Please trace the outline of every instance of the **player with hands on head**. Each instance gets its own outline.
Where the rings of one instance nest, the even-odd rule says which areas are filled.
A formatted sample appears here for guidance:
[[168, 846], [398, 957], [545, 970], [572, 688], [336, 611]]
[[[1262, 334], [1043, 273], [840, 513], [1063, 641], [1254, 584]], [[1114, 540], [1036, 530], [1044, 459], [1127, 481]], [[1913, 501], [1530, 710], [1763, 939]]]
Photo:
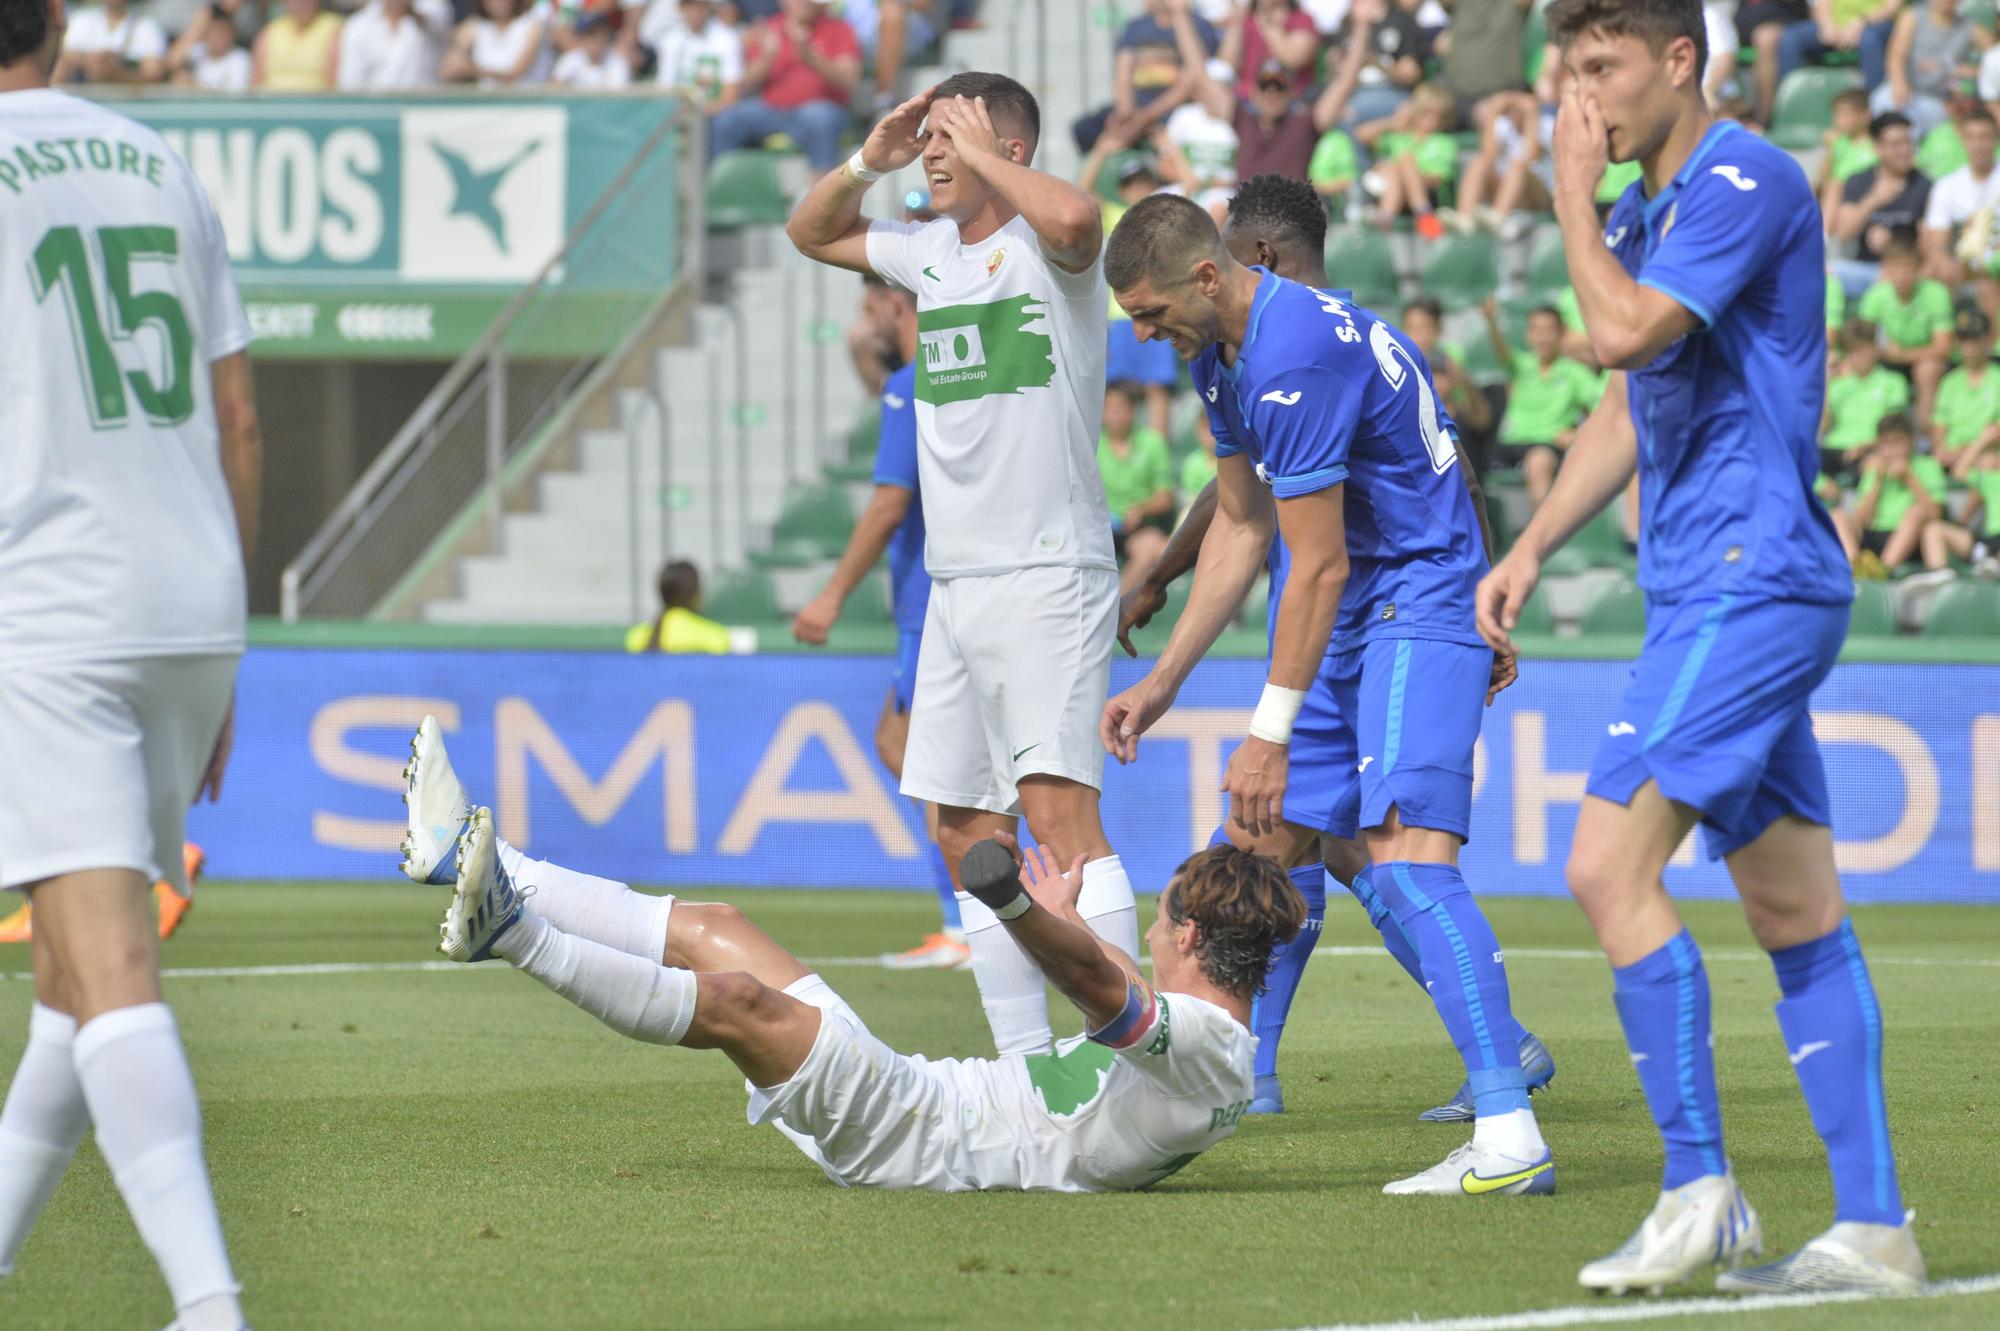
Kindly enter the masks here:
[[[1567, 876], [1613, 967], [1616, 1005], [1639, 1081], [1665, 1147], [1665, 1173], [1655, 1207], [1623, 1247], [1580, 1270], [1584, 1286], [1618, 1292], [1680, 1284], [1712, 1264], [1735, 1266], [1762, 1252], [1761, 1224], [1735, 1181], [1721, 1135], [1706, 968], [1663, 883], [1667, 861], [1699, 822], [1707, 855], [1725, 860], [1755, 938], [1771, 955], [1782, 995], [1777, 1018], [1833, 1176], [1836, 1224], [1789, 1258], [1718, 1277], [1723, 1291], [1915, 1290], [1926, 1273], [1901, 1202], [1882, 1092], [1881, 1015], [1836, 875], [1826, 778], [1807, 706], [1846, 636], [1853, 582], [1831, 520], [1813, 493], [1825, 383], [1824, 238], [1808, 180], [1787, 153], [1709, 112], [1701, 94], [1707, 36], [1697, 0], [1555, 0], [1547, 20], [1571, 73], [1555, 130], [1555, 207], [1585, 329], [1612, 383], [1579, 432], [1544, 504], [1478, 591], [1478, 626], [1496, 649], [1505, 646], [1546, 559], [1638, 476], [1644, 521], [1638, 578], [1648, 600], [1646, 641], [1588, 778]], [[1600, 226], [1593, 200], [1608, 161], [1639, 162], [1643, 171]]]

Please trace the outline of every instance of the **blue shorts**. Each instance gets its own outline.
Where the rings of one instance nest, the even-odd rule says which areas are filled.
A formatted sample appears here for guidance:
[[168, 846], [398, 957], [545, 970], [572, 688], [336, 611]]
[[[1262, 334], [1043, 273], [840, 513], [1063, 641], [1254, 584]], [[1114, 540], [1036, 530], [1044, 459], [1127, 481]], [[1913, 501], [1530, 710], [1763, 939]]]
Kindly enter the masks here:
[[1808, 711], [1811, 694], [1828, 675], [1846, 635], [1850, 606], [1721, 596], [1669, 604], [1649, 603], [1645, 643], [1588, 778], [1587, 793], [1623, 805], [1650, 778], [1668, 798], [1700, 810], [1708, 858], [1721, 858], [1752, 842], [1775, 820], [1788, 814], [1830, 826], [1829, 802], [1822, 761]]
[[1178, 383], [1181, 371], [1181, 361], [1170, 342], [1161, 340], [1142, 343], [1135, 336], [1133, 323], [1127, 319], [1116, 319], [1109, 322], [1106, 373], [1106, 383], [1133, 382], [1142, 384], [1172, 386]]
[[1293, 727], [1284, 820], [1348, 839], [1362, 828], [1381, 826], [1393, 805], [1405, 825], [1446, 831], [1468, 840], [1474, 756], [1493, 659], [1489, 649], [1429, 639], [1385, 639], [1327, 657]]
[[899, 628], [896, 661], [892, 678], [892, 692], [897, 713], [907, 715], [911, 710], [917, 675], [917, 667], [922, 639], [922, 629]]

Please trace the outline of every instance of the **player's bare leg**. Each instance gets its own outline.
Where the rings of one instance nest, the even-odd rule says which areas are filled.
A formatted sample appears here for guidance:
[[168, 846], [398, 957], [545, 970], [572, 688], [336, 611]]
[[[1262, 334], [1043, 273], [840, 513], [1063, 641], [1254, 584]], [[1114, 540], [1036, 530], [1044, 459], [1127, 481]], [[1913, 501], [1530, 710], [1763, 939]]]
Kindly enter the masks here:
[[[889, 969], [969, 969], [971, 962], [955, 898], [956, 884], [950, 877], [949, 860], [938, 850], [937, 809], [925, 801], [916, 801], [924, 816], [928, 840], [934, 849], [933, 872], [945, 874], [936, 886], [947, 898], [942, 904], [948, 907], [939, 930], [928, 934], [914, 947], [897, 953], [884, 953], [879, 960]], [[877, 753], [887, 770], [900, 782], [903, 771], [911, 714], [899, 708], [893, 687], [886, 695], [875, 733]]]
[[1132, 885], [1103, 830], [1099, 791], [1091, 786], [1050, 774], [1024, 776], [1018, 784], [1023, 811], [1032, 835], [1057, 855], [1059, 863], [1072, 863], [1076, 855], [1088, 856], [1078, 910], [1092, 931], [1130, 956], [1138, 954], [1139, 929]]

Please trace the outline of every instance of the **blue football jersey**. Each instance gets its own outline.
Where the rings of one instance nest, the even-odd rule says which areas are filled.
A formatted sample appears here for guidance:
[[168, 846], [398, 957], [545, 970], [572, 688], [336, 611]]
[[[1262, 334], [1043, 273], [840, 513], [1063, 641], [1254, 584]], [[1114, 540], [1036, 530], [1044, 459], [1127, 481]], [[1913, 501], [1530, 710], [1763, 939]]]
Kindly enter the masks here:
[[881, 399], [882, 417], [873, 478], [874, 484], [900, 487], [912, 492], [912, 503], [889, 543], [888, 554], [894, 621], [899, 628], [920, 631], [924, 626], [931, 582], [925, 568], [925, 528], [918, 474], [913, 362], [894, 372], [886, 381]]
[[[1202, 352], [1189, 367], [1205, 403], [1220, 457], [1244, 453], [1279, 500], [1346, 483], [1343, 509], [1350, 571], [1329, 651], [1350, 651], [1376, 638], [1427, 638], [1479, 645], [1474, 623], [1474, 590], [1487, 569], [1478, 520], [1456, 466], [1455, 427], [1432, 391], [1430, 366], [1414, 342], [1340, 291], [1322, 292], [1282, 279], [1262, 269], [1243, 345], [1233, 365], [1223, 365], [1217, 347]], [[1280, 600], [1286, 561], [1281, 545], [1273, 552], [1272, 614]]]
[[1701, 325], [1626, 379], [1637, 436], [1642, 520], [1639, 581], [1651, 599], [1666, 602], [1727, 593], [1831, 603], [1852, 600], [1852, 577], [1830, 518], [1813, 493], [1825, 383], [1824, 247], [1821, 216], [1803, 171], [1785, 152], [1729, 121], [1711, 127], [1670, 184], [1649, 201], [1642, 180], [1630, 185], [1610, 215], [1605, 239], [1629, 274], [1678, 301]]

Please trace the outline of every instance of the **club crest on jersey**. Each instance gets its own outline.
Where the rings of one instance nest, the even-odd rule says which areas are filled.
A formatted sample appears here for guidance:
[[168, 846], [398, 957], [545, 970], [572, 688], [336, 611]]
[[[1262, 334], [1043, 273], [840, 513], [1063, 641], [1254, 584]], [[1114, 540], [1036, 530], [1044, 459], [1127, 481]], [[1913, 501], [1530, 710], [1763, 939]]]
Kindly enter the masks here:
[[1004, 263], [1006, 258], [1006, 251], [1003, 247], [996, 249], [987, 256], [986, 263], [986, 270], [990, 278], [994, 275]]

